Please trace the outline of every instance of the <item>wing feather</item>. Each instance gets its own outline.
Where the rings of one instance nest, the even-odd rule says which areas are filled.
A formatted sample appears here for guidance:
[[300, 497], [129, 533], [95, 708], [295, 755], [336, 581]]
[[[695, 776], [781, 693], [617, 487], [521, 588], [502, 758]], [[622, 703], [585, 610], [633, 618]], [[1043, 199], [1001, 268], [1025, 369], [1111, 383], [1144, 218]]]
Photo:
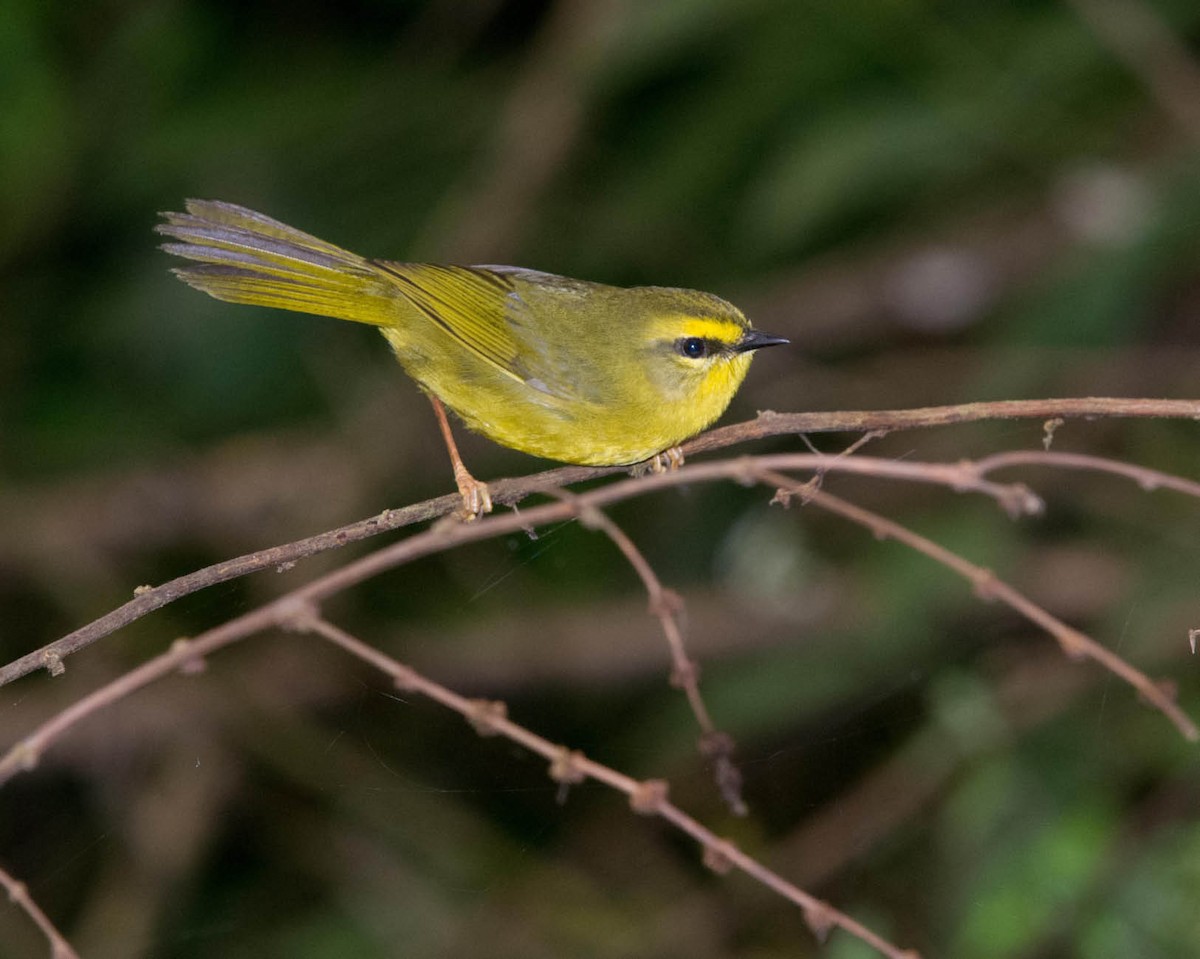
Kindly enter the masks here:
[[505, 374], [522, 381], [526, 379], [522, 366], [522, 345], [514, 334], [511, 319], [513, 310], [529, 310], [508, 278], [486, 270], [470, 267], [373, 261], [393, 278], [399, 291], [425, 316], [463, 346]]

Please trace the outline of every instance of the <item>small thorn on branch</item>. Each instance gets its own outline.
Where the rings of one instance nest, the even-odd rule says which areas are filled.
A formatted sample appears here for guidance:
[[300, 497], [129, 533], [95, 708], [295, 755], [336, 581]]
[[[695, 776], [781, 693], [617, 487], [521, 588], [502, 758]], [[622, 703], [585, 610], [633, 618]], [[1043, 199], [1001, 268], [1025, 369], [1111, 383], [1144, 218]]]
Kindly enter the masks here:
[[1200, 637], [1200, 628], [1192, 628], [1194, 629], [1189, 629], [1188, 636], [1190, 648], [1193, 655], [1195, 655], [1197, 651], [1197, 642]]

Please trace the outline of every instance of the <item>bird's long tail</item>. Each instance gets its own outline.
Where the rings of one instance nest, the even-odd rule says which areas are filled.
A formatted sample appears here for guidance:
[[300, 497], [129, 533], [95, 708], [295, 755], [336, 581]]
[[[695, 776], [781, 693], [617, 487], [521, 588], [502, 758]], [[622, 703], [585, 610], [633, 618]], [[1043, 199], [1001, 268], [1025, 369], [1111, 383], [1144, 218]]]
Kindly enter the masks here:
[[186, 200], [187, 213], [162, 213], [164, 220], [155, 231], [178, 241], [163, 243], [162, 249], [196, 263], [173, 270], [184, 282], [219, 299], [236, 303], [267, 306], [383, 326], [395, 322], [397, 288], [373, 262], [249, 209], [220, 201]]

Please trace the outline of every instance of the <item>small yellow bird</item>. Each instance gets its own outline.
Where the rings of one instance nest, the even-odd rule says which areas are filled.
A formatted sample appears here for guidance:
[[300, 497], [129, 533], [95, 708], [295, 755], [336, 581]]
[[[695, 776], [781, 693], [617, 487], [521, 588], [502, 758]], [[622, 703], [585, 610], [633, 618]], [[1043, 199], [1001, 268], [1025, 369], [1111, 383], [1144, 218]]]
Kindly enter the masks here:
[[156, 231], [177, 241], [162, 244], [165, 251], [198, 262], [172, 271], [192, 287], [229, 302], [266, 306], [366, 323], [378, 327], [405, 370], [431, 398], [445, 436], [468, 518], [491, 509], [487, 487], [470, 476], [457, 454], [442, 402], [472, 429], [505, 446], [569, 464], [628, 465], [652, 459], [679, 462], [677, 445], [707, 427], [723, 413], [747, 373], [753, 351], [789, 341], [754, 330], [738, 308], [713, 295], [691, 290], [657, 287], [622, 288], [511, 266], [461, 266], [398, 262], [361, 257], [244, 207], [218, 201], [187, 200], [187, 213], [165, 213]]

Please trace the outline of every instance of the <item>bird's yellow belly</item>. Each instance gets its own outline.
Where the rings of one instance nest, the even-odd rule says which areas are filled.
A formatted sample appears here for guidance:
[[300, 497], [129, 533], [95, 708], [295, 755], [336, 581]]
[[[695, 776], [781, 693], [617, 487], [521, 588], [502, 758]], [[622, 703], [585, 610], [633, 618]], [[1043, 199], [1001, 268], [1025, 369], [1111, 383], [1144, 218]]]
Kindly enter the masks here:
[[547, 406], [537, 397], [521, 396], [532, 389], [515, 384], [515, 389], [461, 391], [451, 388], [443, 394], [431, 388], [471, 429], [503, 445], [531, 454], [567, 463], [586, 465], [625, 465], [643, 461], [691, 436], [706, 424], [694, 428], [672, 408], [661, 406], [653, 411], [572, 403], [569, 410]]

